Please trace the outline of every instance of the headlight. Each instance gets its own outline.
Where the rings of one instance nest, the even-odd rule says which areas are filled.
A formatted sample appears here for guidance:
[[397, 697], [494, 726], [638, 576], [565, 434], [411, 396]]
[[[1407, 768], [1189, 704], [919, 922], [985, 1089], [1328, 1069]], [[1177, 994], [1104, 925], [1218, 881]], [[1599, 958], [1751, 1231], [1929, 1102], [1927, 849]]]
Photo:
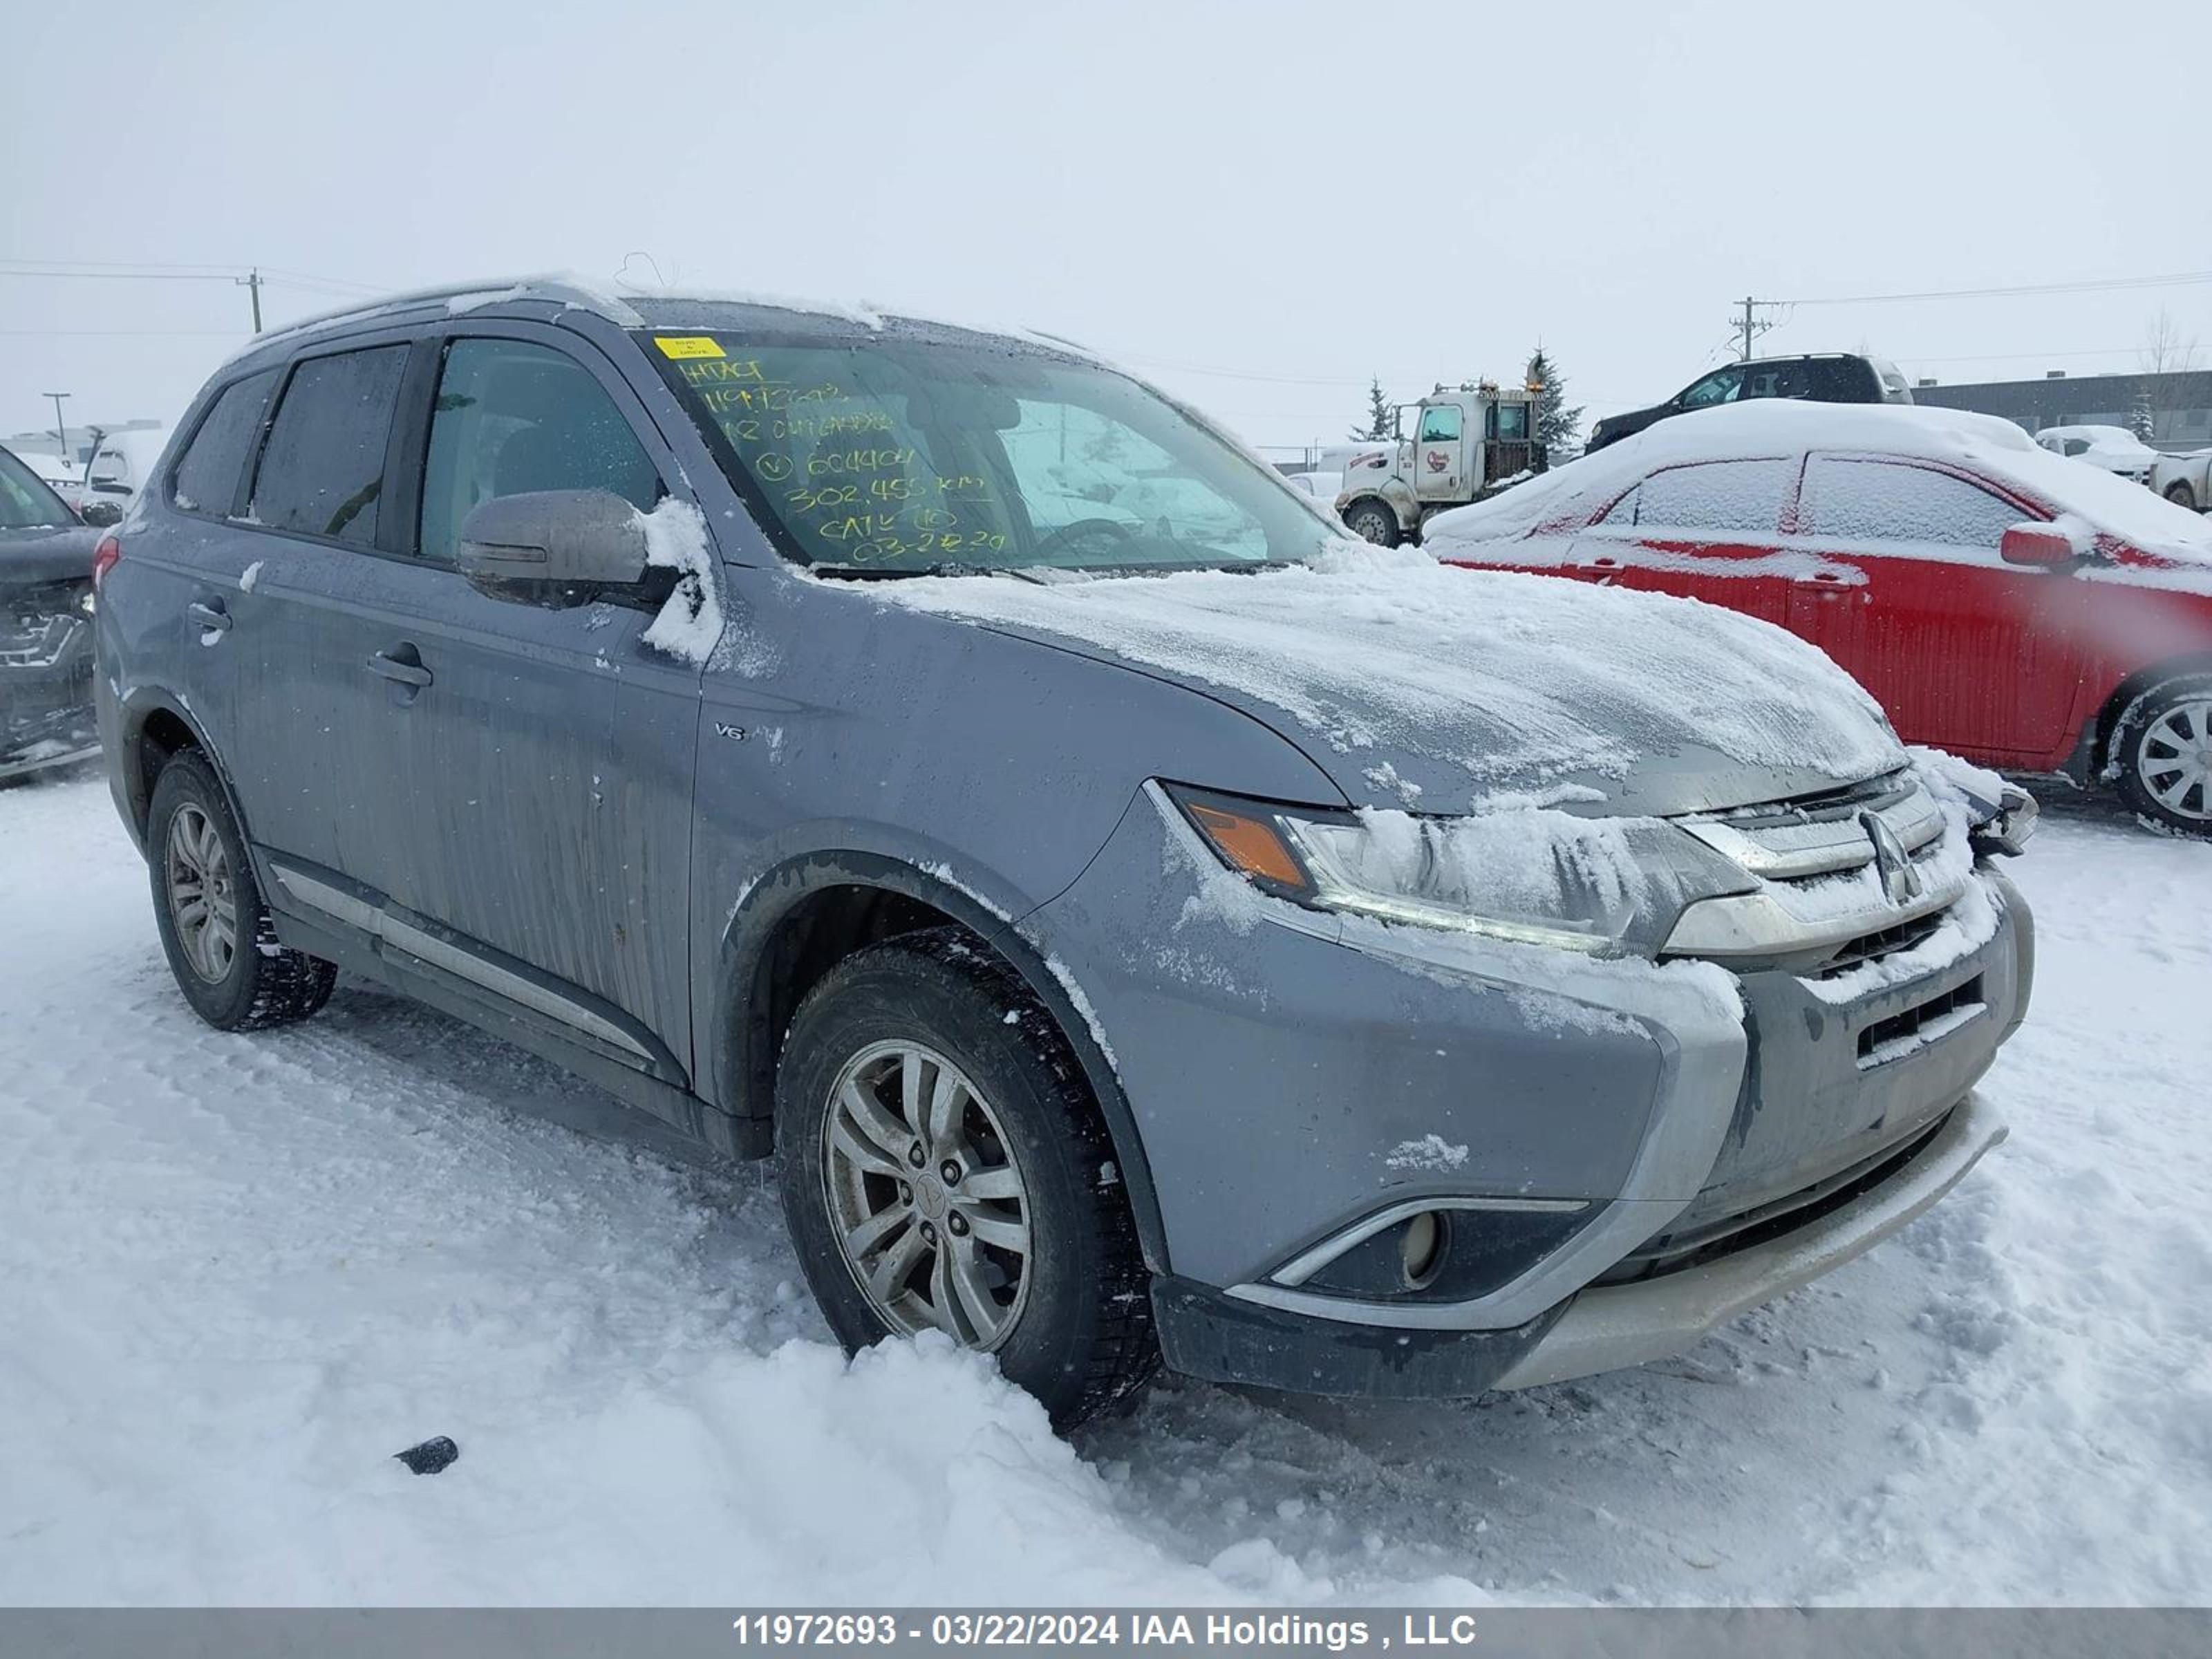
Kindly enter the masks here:
[[1425, 817], [1394, 811], [1344, 814], [1303, 812], [1170, 785], [1167, 790], [1203, 841], [1229, 868], [1269, 893], [1314, 908], [1361, 914], [1392, 922], [1468, 933], [1598, 954], [1620, 953], [1645, 882], [1633, 843], [1642, 821], [1577, 818], [1557, 811], [1522, 811], [1464, 818]]

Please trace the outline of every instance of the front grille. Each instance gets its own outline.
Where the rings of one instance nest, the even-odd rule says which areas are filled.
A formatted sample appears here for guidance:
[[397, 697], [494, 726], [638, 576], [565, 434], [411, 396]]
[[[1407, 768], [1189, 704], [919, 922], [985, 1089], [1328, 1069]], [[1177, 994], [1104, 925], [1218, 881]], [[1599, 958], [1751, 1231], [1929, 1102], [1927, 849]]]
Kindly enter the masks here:
[[1942, 923], [1943, 913], [1936, 913], [1897, 926], [1874, 931], [1845, 942], [1831, 957], [1808, 976], [1821, 980], [1831, 980], [1853, 969], [1912, 949], [1931, 938]]
[[1982, 976], [1978, 975], [1964, 983], [1897, 1014], [1873, 1023], [1863, 1029], [1857, 1040], [1857, 1066], [1863, 1070], [1904, 1058], [1962, 1026], [1986, 1009]]
[[[1796, 799], [1676, 820], [1684, 830], [1729, 860], [1755, 884], [1753, 891], [1701, 900], [1683, 910], [1664, 948], [1665, 954], [1706, 957], [1735, 968], [1774, 967], [1814, 979], [1829, 978], [1907, 950], [1928, 939], [1965, 884], [1961, 877], [1935, 874], [1948, 846], [1949, 819], [1909, 769], [1879, 778]], [[1881, 857], [1901, 854], [1921, 874], [1919, 894], [1892, 902], [1870, 872]]]

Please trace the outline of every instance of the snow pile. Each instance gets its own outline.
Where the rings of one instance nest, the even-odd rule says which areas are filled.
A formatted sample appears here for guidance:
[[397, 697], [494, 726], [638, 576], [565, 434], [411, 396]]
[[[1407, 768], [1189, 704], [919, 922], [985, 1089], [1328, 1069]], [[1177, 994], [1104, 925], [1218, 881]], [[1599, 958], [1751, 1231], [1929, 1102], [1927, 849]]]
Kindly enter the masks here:
[[1336, 769], [1347, 791], [1376, 792], [1365, 773], [1389, 763], [1392, 786], [1377, 804], [1401, 805], [1412, 784], [1425, 812], [1459, 813], [1514, 795], [1545, 798], [1589, 777], [1623, 779], [1650, 757], [1705, 749], [1747, 766], [1800, 767], [1850, 781], [1896, 765], [1900, 754], [1877, 705], [1817, 650], [1780, 629], [1711, 606], [1540, 577], [1444, 568], [1419, 552], [1340, 541], [1312, 566], [1245, 573], [1205, 571], [1042, 586], [968, 578], [924, 578], [870, 586], [864, 599], [1028, 632], [1249, 697], [1356, 763]]
[[1439, 557], [1449, 557], [1451, 543], [1507, 538], [1586, 523], [1643, 477], [1666, 466], [1726, 460], [1791, 458], [1814, 450], [1896, 455], [1959, 465], [2005, 484], [2057, 512], [2074, 512], [2113, 538], [2154, 556], [2212, 562], [2212, 521], [2178, 507], [2126, 478], [2050, 453], [2009, 421], [1969, 412], [1917, 406], [1827, 404], [1770, 398], [1673, 417], [1491, 499], [1438, 515], [1424, 529], [1424, 544]]
[[645, 535], [648, 566], [676, 569], [680, 573], [676, 586], [641, 637], [646, 645], [702, 668], [706, 665], [723, 633], [724, 621], [704, 516], [696, 506], [672, 496], [662, 500], [651, 514], [640, 514], [636, 519]]

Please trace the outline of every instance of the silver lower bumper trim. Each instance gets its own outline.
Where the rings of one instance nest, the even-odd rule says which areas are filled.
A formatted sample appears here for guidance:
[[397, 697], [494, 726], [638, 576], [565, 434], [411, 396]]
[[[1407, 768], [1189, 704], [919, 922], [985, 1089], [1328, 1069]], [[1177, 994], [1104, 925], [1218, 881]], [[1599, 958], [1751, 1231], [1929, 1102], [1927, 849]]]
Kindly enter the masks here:
[[2008, 1132], [1995, 1108], [1978, 1095], [1971, 1095], [1954, 1109], [1934, 1140], [1897, 1177], [1796, 1231], [1709, 1263], [1643, 1282], [1584, 1291], [1540, 1342], [1493, 1386], [1503, 1390], [1529, 1387], [1629, 1367], [1677, 1354], [1735, 1316], [1825, 1274], [1868, 1250], [1936, 1204]]

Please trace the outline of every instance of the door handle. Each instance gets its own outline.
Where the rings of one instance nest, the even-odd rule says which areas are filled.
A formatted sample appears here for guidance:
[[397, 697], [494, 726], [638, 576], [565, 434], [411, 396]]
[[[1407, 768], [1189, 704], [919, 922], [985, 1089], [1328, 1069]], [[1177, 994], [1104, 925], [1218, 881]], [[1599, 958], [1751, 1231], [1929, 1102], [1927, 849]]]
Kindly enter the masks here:
[[[201, 628], [204, 634], [223, 634], [232, 627], [233, 620], [220, 600], [194, 601], [186, 605], [186, 613], [189, 618]], [[204, 640], [204, 643], [213, 643], [213, 640]]]
[[420, 663], [419, 654], [411, 645], [402, 645], [389, 652], [380, 651], [372, 656], [368, 664], [371, 671], [387, 679], [418, 690], [434, 684], [433, 673]]
[[1815, 571], [1810, 579], [1813, 583], [1825, 586], [1839, 587], [1848, 584], [1849, 577], [1844, 573], [1823, 569]]

